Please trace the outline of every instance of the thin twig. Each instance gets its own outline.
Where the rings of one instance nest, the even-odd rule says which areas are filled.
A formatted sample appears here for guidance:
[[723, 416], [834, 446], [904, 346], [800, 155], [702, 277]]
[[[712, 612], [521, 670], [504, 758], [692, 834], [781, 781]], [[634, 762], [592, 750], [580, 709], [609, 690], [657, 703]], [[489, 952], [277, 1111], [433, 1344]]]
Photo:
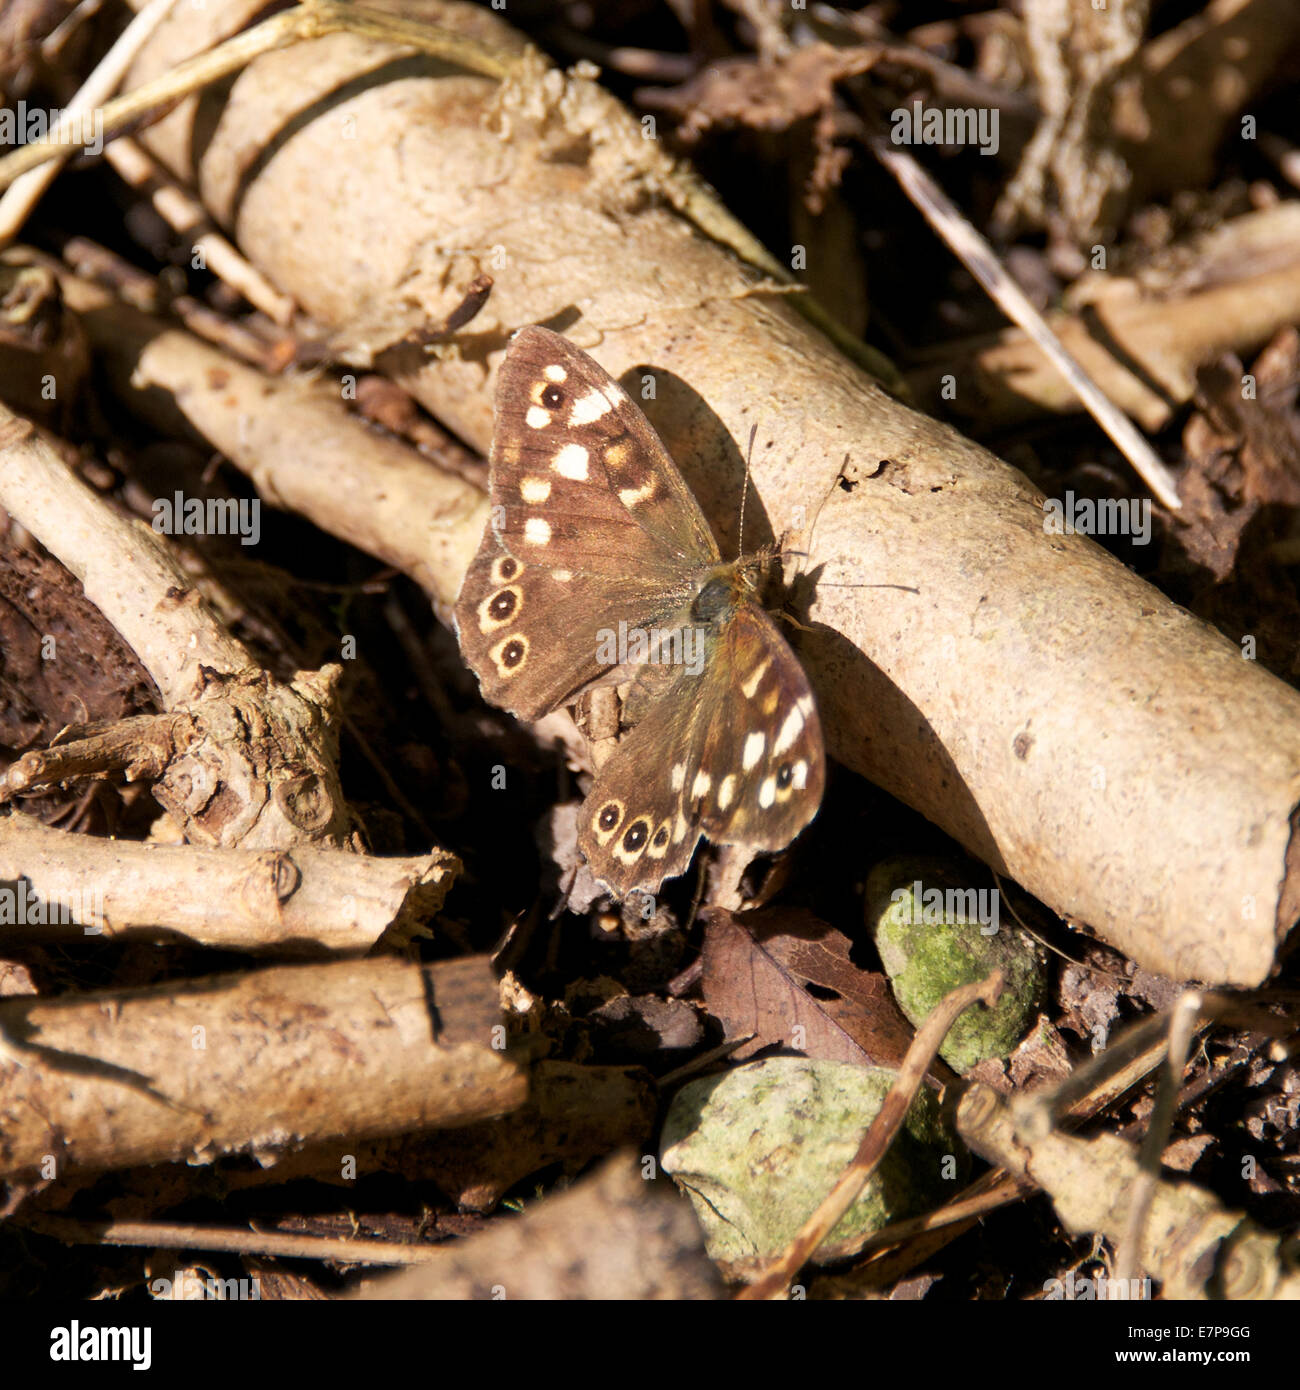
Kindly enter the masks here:
[[10, 185], [0, 199], [0, 247], [13, 240], [73, 151], [67, 143], [68, 133], [75, 124], [84, 128], [84, 118], [103, 105], [118, 87], [134, 59], [170, 11], [176, 0], [150, 0], [149, 4], [135, 16], [68, 104], [58, 124], [42, 144], [57, 146], [63, 155], [55, 154], [44, 168], [34, 168]]
[[1204, 1001], [1197, 991], [1186, 991], [1178, 999], [1169, 1017], [1169, 1041], [1146, 1134], [1139, 1152], [1139, 1174], [1130, 1194], [1126, 1225], [1116, 1256], [1115, 1280], [1126, 1281], [1137, 1277], [1141, 1265], [1142, 1237], [1160, 1179], [1161, 1160], [1176, 1111], [1183, 1072]]
[[291, 322], [295, 307], [292, 299], [276, 290], [261, 272], [251, 265], [223, 234], [214, 228], [206, 211], [196, 199], [164, 175], [155, 162], [130, 137], [121, 137], [106, 148], [105, 157], [118, 175], [131, 187], [149, 198], [154, 208], [179, 236], [192, 238], [192, 253], [201, 259], [203, 266], [236, 291], [278, 325], [285, 327]]
[[1112, 403], [1062, 343], [998, 259], [994, 250], [911, 154], [893, 145], [882, 131], [867, 135], [867, 142], [874, 155], [894, 176], [925, 219], [1008, 316], [1031, 338], [1043, 354], [1050, 360], [1160, 502], [1171, 511], [1182, 510], [1175, 478], [1127, 416]]
[[453, 1243], [398, 1245], [386, 1241], [307, 1236], [274, 1232], [143, 1221], [87, 1222], [41, 1215], [24, 1222], [31, 1228], [69, 1244], [140, 1246], [172, 1249], [234, 1253], [376, 1265], [426, 1265], [446, 1258]]

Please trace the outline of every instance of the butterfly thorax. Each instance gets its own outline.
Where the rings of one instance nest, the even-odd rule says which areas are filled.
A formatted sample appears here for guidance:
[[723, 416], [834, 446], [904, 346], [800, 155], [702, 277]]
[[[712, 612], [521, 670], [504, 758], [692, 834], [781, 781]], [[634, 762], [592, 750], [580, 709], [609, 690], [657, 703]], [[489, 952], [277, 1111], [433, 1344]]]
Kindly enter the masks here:
[[714, 624], [721, 622], [733, 609], [746, 602], [761, 602], [770, 578], [775, 552], [764, 550], [710, 567], [702, 579], [691, 604], [691, 617], [696, 622]]

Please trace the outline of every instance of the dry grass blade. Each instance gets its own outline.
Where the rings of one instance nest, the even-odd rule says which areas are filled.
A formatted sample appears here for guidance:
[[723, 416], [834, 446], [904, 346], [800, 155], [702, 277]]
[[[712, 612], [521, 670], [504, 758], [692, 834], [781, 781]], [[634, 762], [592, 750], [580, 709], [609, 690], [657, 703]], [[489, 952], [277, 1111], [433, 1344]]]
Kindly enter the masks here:
[[[80, 124], [116, 90], [133, 60], [171, 10], [177, 0], [152, 0], [127, 26], [104, 58], [71, 100], [63, 117], [48, 139], [48, 143], [66, 148], [70, 129]], [[8, 188], [0, 202], [0, 246], [7, 245], [16, 235], [58, 173], [64, 160], [56, 158], [41, 168], [34, 168]]]
[[961, 213], [913, 157], [891, 144], [882, 134], [875, 134], [868, 141], [874, 155], [894, 176], [928, 222], [1011, 319], [1026, 332], [1072, 386], [1077, 395], [1162, 504], [1174, 512], [1181, 508], [1175, 479], [1127, 417], [1102, 392], [1057, 337], [1011, 276], [1002, 268], [992, 247]]

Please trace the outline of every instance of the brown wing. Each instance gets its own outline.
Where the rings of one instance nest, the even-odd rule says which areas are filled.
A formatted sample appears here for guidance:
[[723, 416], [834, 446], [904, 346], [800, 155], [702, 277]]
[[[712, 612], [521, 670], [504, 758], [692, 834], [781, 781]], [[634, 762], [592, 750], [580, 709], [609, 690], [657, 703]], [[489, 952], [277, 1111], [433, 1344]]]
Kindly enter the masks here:
[[491, 465], [491, 494], [497, 535], [509, 551], [530, 563], [536, 551], [545, 551], [551, 568], [673, 582], [720, 559], [715, 540], [691, 492], [644, 414], [602, 367], [559, 335], [532, 325], [514, 334], [498, 379]]
[[756, 604], [740, 604], [712, 638], [701, 672], [693, 678], [685, 669], [630, 733], [601, 770], [579, 814], [579, 844], [595, 876], [621, 897], [634, 890], [656, 893], [664, 880], [684, 872], [701, 834], [718, 843], [742, 845], [758, 853], [785, 847], [817, 813], [825, 783], [824, 745], [814, 699], [803, 668], [769, 617]]
[[632, 628], [657, 628], [688, 602], [694, 574], [718, 560], [717, 546], [689, 490], [642, 412], [595, 362], [559, 335], [530, 326], [513, 337], [498, 382], [490, 486], [491, 519], [457, 601], [454, 617], [463, 655], [479, 678], [485, 698], [524, 718], [535, 718], [569, 700], [576, 692], [608, 672], [601, 657], [601, 634], [617, 630], [620, 620]]

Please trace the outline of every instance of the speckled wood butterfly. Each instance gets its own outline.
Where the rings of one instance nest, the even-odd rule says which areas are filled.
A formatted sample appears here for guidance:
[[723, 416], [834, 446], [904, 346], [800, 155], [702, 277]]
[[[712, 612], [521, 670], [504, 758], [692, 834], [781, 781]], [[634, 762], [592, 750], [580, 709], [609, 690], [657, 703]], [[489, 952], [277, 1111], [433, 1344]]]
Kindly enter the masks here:
[[558, 334], [533, 325], [515, 333], [500, 371], [490, 469], [491, 519], [459, 595], [455, 615], [461, 649], [489, 701], [524, 719], [536, 719], [602, 684], [626, 686], [622, 722], [631, 729], [599, 772], [579, 814], [578, 844], [596, 878], [617, 894], [657, 891], [663, 880], [685, 872], [700, 837], [768, 853], [785, 847], [817, 813], [826, 777], [822, 734], [807, 675], [761, 604], [761, 589], [775, 557], [770, 550], [725, 563], [699, 506], [647, 418], [600, 366]]

